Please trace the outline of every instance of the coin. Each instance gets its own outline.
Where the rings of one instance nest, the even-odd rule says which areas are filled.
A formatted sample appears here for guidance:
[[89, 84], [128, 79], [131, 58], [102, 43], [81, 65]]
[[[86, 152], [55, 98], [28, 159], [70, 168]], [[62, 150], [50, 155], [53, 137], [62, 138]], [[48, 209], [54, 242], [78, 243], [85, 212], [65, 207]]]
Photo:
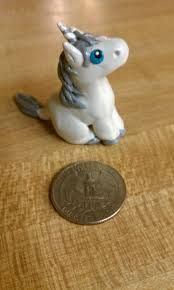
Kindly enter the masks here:
[[54, 207], [61, 216], [74, 223], [87, 225], [88, 224], [97, 224], [105, 221], [116, 215], [119, 211], [126, 195], [126, 187], [123, 179], [119, 173], [114, 168], [102, 163], [94, 161], [81, 161], [69, 165], [55, 175], [52, 182], [50, 195], [51, 201]]

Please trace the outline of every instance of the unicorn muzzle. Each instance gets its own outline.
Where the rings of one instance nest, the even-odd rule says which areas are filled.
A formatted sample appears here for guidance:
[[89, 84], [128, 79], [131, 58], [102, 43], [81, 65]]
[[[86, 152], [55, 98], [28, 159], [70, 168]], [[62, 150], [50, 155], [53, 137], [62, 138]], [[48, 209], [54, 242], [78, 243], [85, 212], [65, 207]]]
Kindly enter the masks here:
[[115, 38], [113, 39], [114, 43], [114, 52], [113, 54], [114, 58], [118, 58], [119, 57], [124, 59], [124, 62], [126, 62], [129, 54], [129, 48], [126, 42], [122, 39], [118, 38]]

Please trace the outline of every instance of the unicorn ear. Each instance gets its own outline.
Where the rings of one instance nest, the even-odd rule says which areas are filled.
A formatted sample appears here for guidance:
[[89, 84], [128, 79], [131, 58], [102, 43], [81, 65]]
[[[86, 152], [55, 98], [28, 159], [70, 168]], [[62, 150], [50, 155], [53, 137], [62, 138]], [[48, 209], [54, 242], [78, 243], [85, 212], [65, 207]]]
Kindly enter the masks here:
[[83, 61], [83, 56], [81, 52], [74, 46], [68, 42], [64, 42], [63, 47], [65, 56], [69, 64], [73, 66], [74, 67], [78, 67], [82, 66], [84, 59]]

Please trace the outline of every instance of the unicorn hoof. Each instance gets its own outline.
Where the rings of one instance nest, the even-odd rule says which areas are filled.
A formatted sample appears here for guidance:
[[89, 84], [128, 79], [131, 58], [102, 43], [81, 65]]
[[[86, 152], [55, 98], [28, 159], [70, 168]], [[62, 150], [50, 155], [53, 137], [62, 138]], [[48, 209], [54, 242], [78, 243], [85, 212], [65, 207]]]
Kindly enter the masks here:
[[123, 137], [126, 133], [126, 129], [121, 129], [120, 132], [120, 137]]
[[120, 136], [118, 136], [118, 137], [112, 140], [102, 140], [102, 143], [105, 145], [109, 145], [118, 144], [120, 139]]
[[100, 139], [99, 139], [96, 137], [95, 137], [89, 141], [85, 144], [90, 145], [91, 145], [100, 143]]

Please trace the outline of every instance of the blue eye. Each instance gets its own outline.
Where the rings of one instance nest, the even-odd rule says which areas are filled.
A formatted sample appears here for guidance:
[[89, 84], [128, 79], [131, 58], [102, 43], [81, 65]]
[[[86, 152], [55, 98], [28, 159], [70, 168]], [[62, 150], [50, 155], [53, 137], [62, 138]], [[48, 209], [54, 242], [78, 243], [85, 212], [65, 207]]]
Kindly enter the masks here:
[[90, 59], [91, 63], [96, 64], [97, 64], [101, 63], [104, 59], [104, 55], [103, 51], [99, 49], [96, 49], [92, 51], [90, 55]]

